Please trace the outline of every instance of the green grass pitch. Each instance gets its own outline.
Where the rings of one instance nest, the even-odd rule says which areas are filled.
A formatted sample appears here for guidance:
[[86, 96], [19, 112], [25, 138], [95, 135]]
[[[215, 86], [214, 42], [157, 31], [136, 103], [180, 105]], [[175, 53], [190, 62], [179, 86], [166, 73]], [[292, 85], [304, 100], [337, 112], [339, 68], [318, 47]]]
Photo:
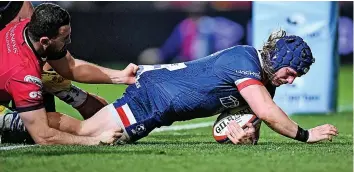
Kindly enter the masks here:
[[[324, 142], [317, 144], [304, 144], [278, 135], [263, 124], [261, 130], [261, 138], [258, 145], [250, 146], [223, 145], [215, 142], [212, 137], [210, 127], [186, 130], [159, 132], [154, 133], [135, 144], [119, 146], [38, 146], [9, 150], [0, 150], [0, 172], [7, 172], [33, 171], [40, 172], [55, 171], [59, 172], [70, 171], [81, 172], [106, 171], [120, 171], [124, 172], [137, 171], [141, 172], [174, 171], [178, 172], [183, 171], [203, 171], [217, 172], [221, 171], [248, 172], [254, 171], [285, 172], [316, 172], [353, 171], [353, 113], [349, 107], [349, 111], [323, 115], [307, 115], [291, 116], [297, 123], [306, 128], [325, 123], [335, 124], [339, 130], [339, 136], [334, 138], [332, 142]], [[353, 105], [353, 77], [352, 66], [345, 66], [340, 69], [339, 80], [338, 105], [346, 107]], [[125, 86], [103, 85], [78, 85], [84, 89], [104, 97], [111, 102], [122, 95]], [[77, 112], [70, 107], [62, 103], [58, 103], [58, 110], [74, 116], [80, 118]], [[184, 122], [174, 124], [176, 125], [191, 123], [214, 121], [215, 117]], [[13, 145], [0, 145], [1, 148]]]

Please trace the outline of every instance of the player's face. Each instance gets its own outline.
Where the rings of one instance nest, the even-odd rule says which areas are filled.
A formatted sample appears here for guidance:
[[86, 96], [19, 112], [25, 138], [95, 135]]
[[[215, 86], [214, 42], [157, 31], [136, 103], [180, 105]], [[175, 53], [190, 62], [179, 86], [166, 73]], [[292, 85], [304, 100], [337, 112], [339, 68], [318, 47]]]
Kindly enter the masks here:
[[46, 51], [47, 53], [48, 54], [61, 52], [65, 47], [66, 46], [71, 43], [71, 29], [70, 25], [66, 25], [59, 28], [59, 32], [57, 37], [51, 39], [51, 42]]
[[275, 75], [272, 80], [272, 84], [277, 87], [283, 84], [292, 84], [295, 79], [297, 76], [297, 72], [293, 69], [289, 67], [284, 67], [280, 69], [275, 73]]

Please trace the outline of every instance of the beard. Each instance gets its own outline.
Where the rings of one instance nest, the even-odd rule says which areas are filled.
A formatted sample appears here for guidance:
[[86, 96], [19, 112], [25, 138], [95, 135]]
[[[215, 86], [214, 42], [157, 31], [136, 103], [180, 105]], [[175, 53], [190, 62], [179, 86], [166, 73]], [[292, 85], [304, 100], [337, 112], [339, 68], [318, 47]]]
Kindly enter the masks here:
[[49, 59], [54, 59], [52, 58], [56, 59], [60, 56], [61, 57], [65, 56], [67, 50], [67, 46], [66, 45], [64, 46], [62, 47], [64, 48], [58, 49], [55, 47], [50, 45], [50, 47], [49, 45], [45, 51], [44, 56], [48, 58]]
[[57, 49], [53, 46], [51, 44], [50, 47], [49, 45], [45, 51], [45, 56], [50, 56], [59, 52], [61, 51]]

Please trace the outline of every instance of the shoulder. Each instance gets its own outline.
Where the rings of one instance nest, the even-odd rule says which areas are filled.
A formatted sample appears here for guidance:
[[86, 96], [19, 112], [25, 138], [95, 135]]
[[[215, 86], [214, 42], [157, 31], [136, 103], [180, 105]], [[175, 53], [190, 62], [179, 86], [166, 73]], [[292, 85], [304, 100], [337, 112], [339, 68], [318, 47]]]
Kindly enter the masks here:
[[217, 76], [224, 79], [228, 77], [230, 82], [234, 82], [245, 78], [250, 79], [254, 79], [260, 81], [262, 80], [261, 76], [262, 68], [258, 57], [257, 50], [251, 46], [247, 46], [241, 45], [243, 46], [236, 46], [228, 49], [223, 52], [221, 52], [218, 58], [215, 63], [214, 70]]
[[247, 45], [236, 45], [238, 46], [234, 46], [224, 50], [226, 51], [224, 52], [229, 52], [230, 54], [237, 55], [241, 55], [257, 57], [257, 51], [254, 47]]
[[29, 21], [29, 19], [24, 20], [19, 22], [15, 22], [8, 24], [2, 31], [1, 29], [2, 36], [1, 41], [6, 44], [8, 49], [10, 48], [13, 50], [12, 52], [16, 53], [18, 49], [17, 48], [25, 43], [24, 34], [23, 34], [26, 27]]
[[257, 51], [254, 47], [246, 45], [239, 45], [220, 51], [218, 59], [216, 63], [217, 66], [230, 65], [232, 65], [237, 68], [241, 67], [244, 68], [252, 67], [256, 67], [260, 69], [260, 64]]
[[30, 21], [30, 19], [24, 19], [24, 20], [16, 22], [9, 23], [3, 30], [7, 30], [7, 31], [9, 30], [13, 32], [20, 32], [22, 33], [24, 29]]

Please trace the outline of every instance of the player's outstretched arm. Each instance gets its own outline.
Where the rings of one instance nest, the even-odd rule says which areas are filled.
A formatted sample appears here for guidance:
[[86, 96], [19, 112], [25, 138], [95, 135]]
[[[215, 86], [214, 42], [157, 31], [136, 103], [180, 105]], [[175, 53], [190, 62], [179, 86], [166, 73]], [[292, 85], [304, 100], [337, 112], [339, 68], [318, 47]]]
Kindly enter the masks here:
[[57, 72], [65, 78], [75, 81], [84, 83], [99, 84], [131, 84], [135, 83], [135, 75], [138, 69], [137, 65], [131, 63], [123, 70], [116, 70], [103, 67], [81, 60], [73, 58], [69, 51], [65, 57], [57, 60], [48, 60], [48, 62], [53, 68]]
[[285, 114], [275, 103], [272, 99], [269, 93], [264, 86], [258, 85], [252, 85], [242, 89], [240, 92], [243, 97], [247, 102], [255, 114], [262, 120], [271, 128], [278, 133], [290, 138], [304, 142], [312, 143], [324, 140], [331, 140], [332, 137], [337, 135], [338, 133], [337, 129], [333, 125], [327, 124], [313, 128], [309, 130], [304, 130], [300, 127]]
[[112, 143], [121, 136], [121, 132], [112, 130], [104, 132], [99, 135], [95, 137], [77, 136], [49, 127], [48, 122], [47, 116], [44, 108], [41, 109], [25, 112], [20, 113], [20, 116], [24, 123], [27, 129], [31, 136], [37, 144], [46, 145], [60, 144], [73, 145], [97, 145], [102, 142], [107, 143]]

